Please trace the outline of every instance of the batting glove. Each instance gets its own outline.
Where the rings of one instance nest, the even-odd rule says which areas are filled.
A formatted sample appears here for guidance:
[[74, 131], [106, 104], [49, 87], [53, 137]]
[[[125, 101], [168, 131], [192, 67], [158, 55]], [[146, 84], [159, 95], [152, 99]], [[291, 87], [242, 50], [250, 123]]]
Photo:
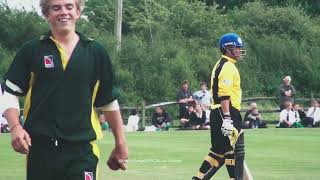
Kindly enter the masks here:
[[232, 132], [234, 128], [233, 123], [233, 119], [232, 121], [230, 116], [225, 116], [223, 120], [223, 122], [221, 128], [222, 133], [224, 136], [228, 136], [231, 135]]

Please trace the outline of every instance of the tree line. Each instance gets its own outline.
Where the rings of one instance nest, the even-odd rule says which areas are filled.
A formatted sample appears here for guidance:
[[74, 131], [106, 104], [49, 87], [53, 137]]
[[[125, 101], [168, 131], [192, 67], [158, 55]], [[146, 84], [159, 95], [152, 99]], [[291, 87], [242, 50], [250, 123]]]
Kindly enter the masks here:
[[[230, 0], [226, 1], [216, 0], [136, 0], [124, 1], [123, 10], [123, 32], [121, 52], [116, 52], [116, 40], [114, 34], [115, 2], [107, 0], [87, 0], [84, 16], [78, 24], [78, 30], [95, 39], [105, 45], [111, 57], [115, 70], [118, 85], [122, 95], [120, 100], [121, 104], [136, 104], [145, 99], [148, 104], [174, 100], [181, 83], [185, 79], [189, 80], [192, 91], [197, 90], [200, 82], [204, 81], [210, 84], [210, 78], [212, 67], [220, 56], [218, 42], [221, 35], [228, 32], [236, 32], [242, 37], [247, 51], [247, 55], [244, 61], [239, 62], [239, 69], [241, 74], [244, 97], [265, 95], [270, 97], [278, 94], [277, 88], [286, 74], [292, 76], [294, 85], [298, 92], [298, 96], [304, 96], [314, 92], [315, 96], [319, 96], [320, 78], [319, 74], [320, 64], [320, 30], [319, 5], [316, 1], [288, 0], [284, 1], [274, 0], [244, 0], [238, 1]], [[3, 2], [0, 6], [0, 79], [2, 79], [12, 60], [17, 49], [27, 40], [38, 37], [49, 29], [44, 19], [35, 12], [11, 9]]]

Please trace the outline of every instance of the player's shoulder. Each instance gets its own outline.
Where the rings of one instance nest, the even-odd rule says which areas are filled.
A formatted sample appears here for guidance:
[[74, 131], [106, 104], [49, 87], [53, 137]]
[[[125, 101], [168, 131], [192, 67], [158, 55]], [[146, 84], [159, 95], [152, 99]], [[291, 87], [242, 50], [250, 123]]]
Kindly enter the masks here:
[[22, 53], [25, 55], [23, 56], [28, 56], [33, 52], [40, 49], [41, 45], [40, 40], [39, 42], [38, 38], [36, 38], [34, 39], [28, 40], [21, 44], [17, 50], [17, 53]]
[[237, 69], [234, 63], [231, 62], [227, 60], [226, 59], [223, 67], [227, 69]]

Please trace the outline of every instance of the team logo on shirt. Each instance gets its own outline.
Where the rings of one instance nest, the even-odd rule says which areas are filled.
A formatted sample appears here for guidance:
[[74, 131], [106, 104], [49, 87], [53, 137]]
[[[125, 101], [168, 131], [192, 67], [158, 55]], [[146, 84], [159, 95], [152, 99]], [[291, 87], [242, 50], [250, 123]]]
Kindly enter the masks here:
[[84, 172], [85, 178], [85, 180], [94, 180], [93, 177], [93, 172]]
[[44, 56], [44, 64], [45, 68], [54, 68], [54, 66], [53, 55], [47, 55], [49, 56]]
[[224, 85], [229, 86], [233, 83], [232, 82], [231, 80], [224, 79], [222, 82]]

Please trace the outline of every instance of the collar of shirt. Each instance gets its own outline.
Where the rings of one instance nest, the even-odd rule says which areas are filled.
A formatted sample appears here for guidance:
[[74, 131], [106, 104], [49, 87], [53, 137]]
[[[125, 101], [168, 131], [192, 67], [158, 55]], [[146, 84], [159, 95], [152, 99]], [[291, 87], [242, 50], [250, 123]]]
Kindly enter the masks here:
[[236, 62], [236, 60], [232, 58], [225, 55], [222, 55], [222, 58], [224, 58], [233, 63], [234, 65]]
[[[95, 39], [85, 37], [84, 35], [76, 31], [76, 32], [78, 35], [80, 39], [80, 41], [87, 43], [94, 40]], [[39, 39], [42, 40], [49, 40], [50, 38], [51, 36], [52, 38], [52, 32], [50, 31], [46, 33], [42, 35], [41, 35]]]

